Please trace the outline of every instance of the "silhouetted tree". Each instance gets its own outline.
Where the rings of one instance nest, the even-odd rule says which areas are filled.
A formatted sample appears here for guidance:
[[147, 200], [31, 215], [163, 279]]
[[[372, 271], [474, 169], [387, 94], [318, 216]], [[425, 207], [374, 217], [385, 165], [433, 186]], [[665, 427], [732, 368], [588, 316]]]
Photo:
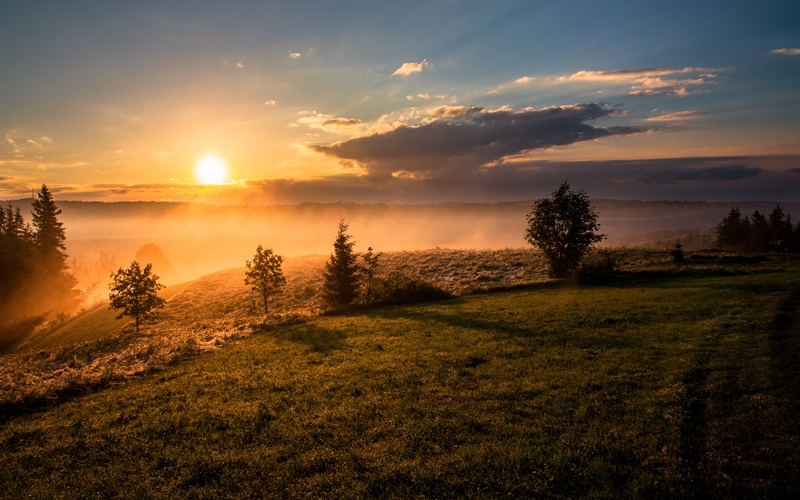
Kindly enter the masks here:
[[281, 265], [282, 267], [283, 257], [279, 255], [274, 254], [271, 249], [263, 249], [260, 244], [252, 261], [246, 261], [246, 265], [247, 271], [245, 275], [245, 284], [251, 285], [252, 290], [258, 293], [262, 299], [266, 318], [268, 314], [268, 297], [280, 290], [280, 288], [286, 285], [286, 280], [283, 275]]
[[63, 224], [57, 217], [63, 212], [56, 204], [51, 193], [44, 183], [32, 204], [32, 218], [34, 230], [33, 238], [37, 253], [37, 266], [40, 270], [40, 276], [35, 277], [43, 286], [46, 291], [43, 295], [42, 303], [49, 309], [70, 310], [77, 306], [80, 300], [79, 291], [75, 289], [77, 281], [72, 274], [68, 272], [66, 248], [65, 244], [66, 236]]
[[717, 235], [717, 245], [723, 249], [735, 250], [740, 249], [748, 243], [750, 238], [750, 221], [746, 216], [742, 217], [741, 213], [737, 207], [732, 209], [726, 217], [718, 224], [716, 229]]
[[749, 235], [747, 249], [753, 252], [763, 252], [768, 246], [770, 242], [770, 237], [769, 224], [767, 219], [760, 211], [756, 210], [751, 214], [749, 229]]
[[52, 195], [44, 183], [32, 204], [32, 218], [35, 231], [35, 243], [44, 265], [53, 272], [60, 272], [66, 269], [65, 262], [67, 258], [64, 244], [66, 237], [64, 227], [57, 217], [63, 212], [56, 205]]
[[673, 263], [678, 264], [685, 264], [685, 254], [682, 243], [678, 239], [674, 245], [672, 250], [670, 252], [671, 258], [672, 256]]
[[549, 198], [543, 198], [536, 201], [527, 217], [528, 225], [525, 238], [532, 245], [542, 250], [550, 266], [551, 275], [558, 277], [565, 277], [575, 274], [579, 268], [581, 260], [590, 247], [603, 239], [604, 235], [598, 233], [597, 213], [593, 208], [585, 191], [572, 191], [566, 180]]
[[355, 244], [347, 233], [348, 226], [342, 217], [339, 222], [337, 235], [334, 245], [334, 251], [326, 265], [324, 273], [323, 298], [329, 305], [338, 306], [351, 304], [357, 296], [358, 268], [356, 261], [357, 257], [353, 250]]
[[134, 259], [139, 262], [147, 262], [152, 264], [154, 272], [158, 272], [160, 276], [168, 280], [174, 275], [175, 270], [161, 247], [153, 243], [148, 243], [141, 246], [135, 255]]
[[364, 281], [365, 302], [368, 303], [372, 302], [373, 283], [379, 264], [379, 259], [382, 255], [382, 251], [374, 255], [372, 247], [368, 247], [367, 252], [362, 257], [363, 264], [361, 268], [361, 273], [363, 274], [365, 282]]
[[111, 274], [112, 281], [109, 285], [110, 292], [109, 296], [110, 302], [109, 309], [122, 310], [116, 319], [126, 316], [135, 318], [136, 328], [138, 334], [140, 323], [152, 317], [156, 309], [164, 307], [165, 300], [158, 296], [158, 291], [165, 287], [158, 282], [158, 276], [152, 273], [152, 266], [148, 263], [143, 270], [135, 259], [128, 269], [119, 268], [117, 272]]
[[785, 214], [780, 204], [778, 204], [769, 215], [769, 221], [768, 219], [770, 241], [773, 242], [781, 240], [788, 242], [791, 238], [792, 228], [791, 218]]

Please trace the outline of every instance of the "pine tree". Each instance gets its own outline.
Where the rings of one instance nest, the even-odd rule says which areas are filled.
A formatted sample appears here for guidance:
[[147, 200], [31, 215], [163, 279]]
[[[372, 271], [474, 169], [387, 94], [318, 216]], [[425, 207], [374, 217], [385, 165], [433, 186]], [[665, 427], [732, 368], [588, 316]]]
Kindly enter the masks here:
[[67, 269], [65, 263], [67, 258], [64, 242], [66, 238], [64, 228], [58, 217], [63, 211], [56, 206], [52, 195], [44, 183], [37, 197], [32, 204], [32, 217], [35, 230], [34, 240], [43, 264], [52, 272], [61, 272]]
[[348, 226], [342, 217], [339, 222], [337, 238], [334, 243], [334, 251], [326, 265], [324, 273], [323, 297], [326, 302], [334, 306], [341, 306], [351, 304], [357, 296], [358, 267], [356, 263], [357, 255], [352, 251], [355, 244], [347, 233]]
[[750, 239], [750, 222], [748, 217], [742, 217], [740, 210], [734, 207], [725, 218], [718, 224], [716, 229], [717, 237], [717, 244], [721, 249], [736, 250], [740, 250], [747, 245]]

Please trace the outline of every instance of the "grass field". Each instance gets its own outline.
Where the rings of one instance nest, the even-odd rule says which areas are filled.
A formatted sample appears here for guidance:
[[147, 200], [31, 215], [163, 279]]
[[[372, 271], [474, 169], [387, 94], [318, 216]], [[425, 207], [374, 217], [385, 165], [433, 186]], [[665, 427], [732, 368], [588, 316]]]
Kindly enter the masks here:
[[[658, 497], [797, 497], [800, 493], [800, 364], [800, 262], [792, 257], [711, 260], [679, 270], [627, 261], [622, 272], [580, 283], [530, 283], [514, 290], [469, 294], [434, 304], [371, 309], [315, 318], [299, 324], [260, 326], [224, 348], [159, 366], [159, 370], [121, 382], [109, 379], [103, 388], [56, 404], [8, 414], [0, 426], [0, 483], [4, 497], [321, 497], [518, 497], [635, 496]], [[213, 318], [236, 331], [239, 311], [231, 297], [208, 302], [189, 286], [174, 298], [204, 304], [208, 317], [195, 317], [183, 327], [214, 329]], [[163, 320], [177, 330], [177, 317]]]

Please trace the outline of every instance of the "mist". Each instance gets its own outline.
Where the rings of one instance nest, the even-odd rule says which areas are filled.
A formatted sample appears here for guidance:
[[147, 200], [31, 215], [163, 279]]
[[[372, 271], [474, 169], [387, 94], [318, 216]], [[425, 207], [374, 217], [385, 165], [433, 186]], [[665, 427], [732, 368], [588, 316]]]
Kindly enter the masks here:
[[[194, 279], [214, 271], [242, 266], [254, 253], [257, 246], [262, 245], [287, 258], [312, 255], [327, 256], [331, 251], [339, 219], [344, 217], [359, 253], [371, 248], [385, 252], [436, 248], [465, 249], [495, 249], [528, 247], [523, 237], [532, 201], [497, 203], [459, 203], [416, 205], [370, 204], [308, 204], [265, 206], [222, 206], [187, 203], [151, 202], [119, 202], [115, 203], [58, 201], [67, 237], [68, 264], [90, 302], [106, 298], [110, 273], [123, 265], [127, 267], [144, 245], [153, 244], [162, 250], [168, 265], [155, 263], [154, 270], [167, 286]], [[767, 212], [776, 206], [773, 202], [722, 203], [592, 200], [599, 214], [600, 231], [607, 236], [600, 246], [640, 246], [666, 244], [693, 232], [707, 234], [735, 205], [747, 214], [756, 209]], [[800, 214], [800, 204], [783, 204], [785, 211]], [[29, 199], [12, 202], [29, 211]]]

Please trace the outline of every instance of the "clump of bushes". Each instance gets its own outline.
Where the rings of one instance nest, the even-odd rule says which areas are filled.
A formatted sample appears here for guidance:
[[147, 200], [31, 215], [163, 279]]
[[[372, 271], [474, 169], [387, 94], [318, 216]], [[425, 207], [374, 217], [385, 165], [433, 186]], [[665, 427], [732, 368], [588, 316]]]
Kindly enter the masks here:
[[614, 273], [618, 266], [617, 259], [612, 252], [605, 250], [598, 250], [588, 253], [584, 258], [580, 266], [580, 277], [592, 277], [608, 275]]
[[453, 297], [450, 293], [422, 279], [396, 271], [384, 276], [376, 276], [373, 282], [370, 303], [379, 305], [402, 304], [438, 300]]

